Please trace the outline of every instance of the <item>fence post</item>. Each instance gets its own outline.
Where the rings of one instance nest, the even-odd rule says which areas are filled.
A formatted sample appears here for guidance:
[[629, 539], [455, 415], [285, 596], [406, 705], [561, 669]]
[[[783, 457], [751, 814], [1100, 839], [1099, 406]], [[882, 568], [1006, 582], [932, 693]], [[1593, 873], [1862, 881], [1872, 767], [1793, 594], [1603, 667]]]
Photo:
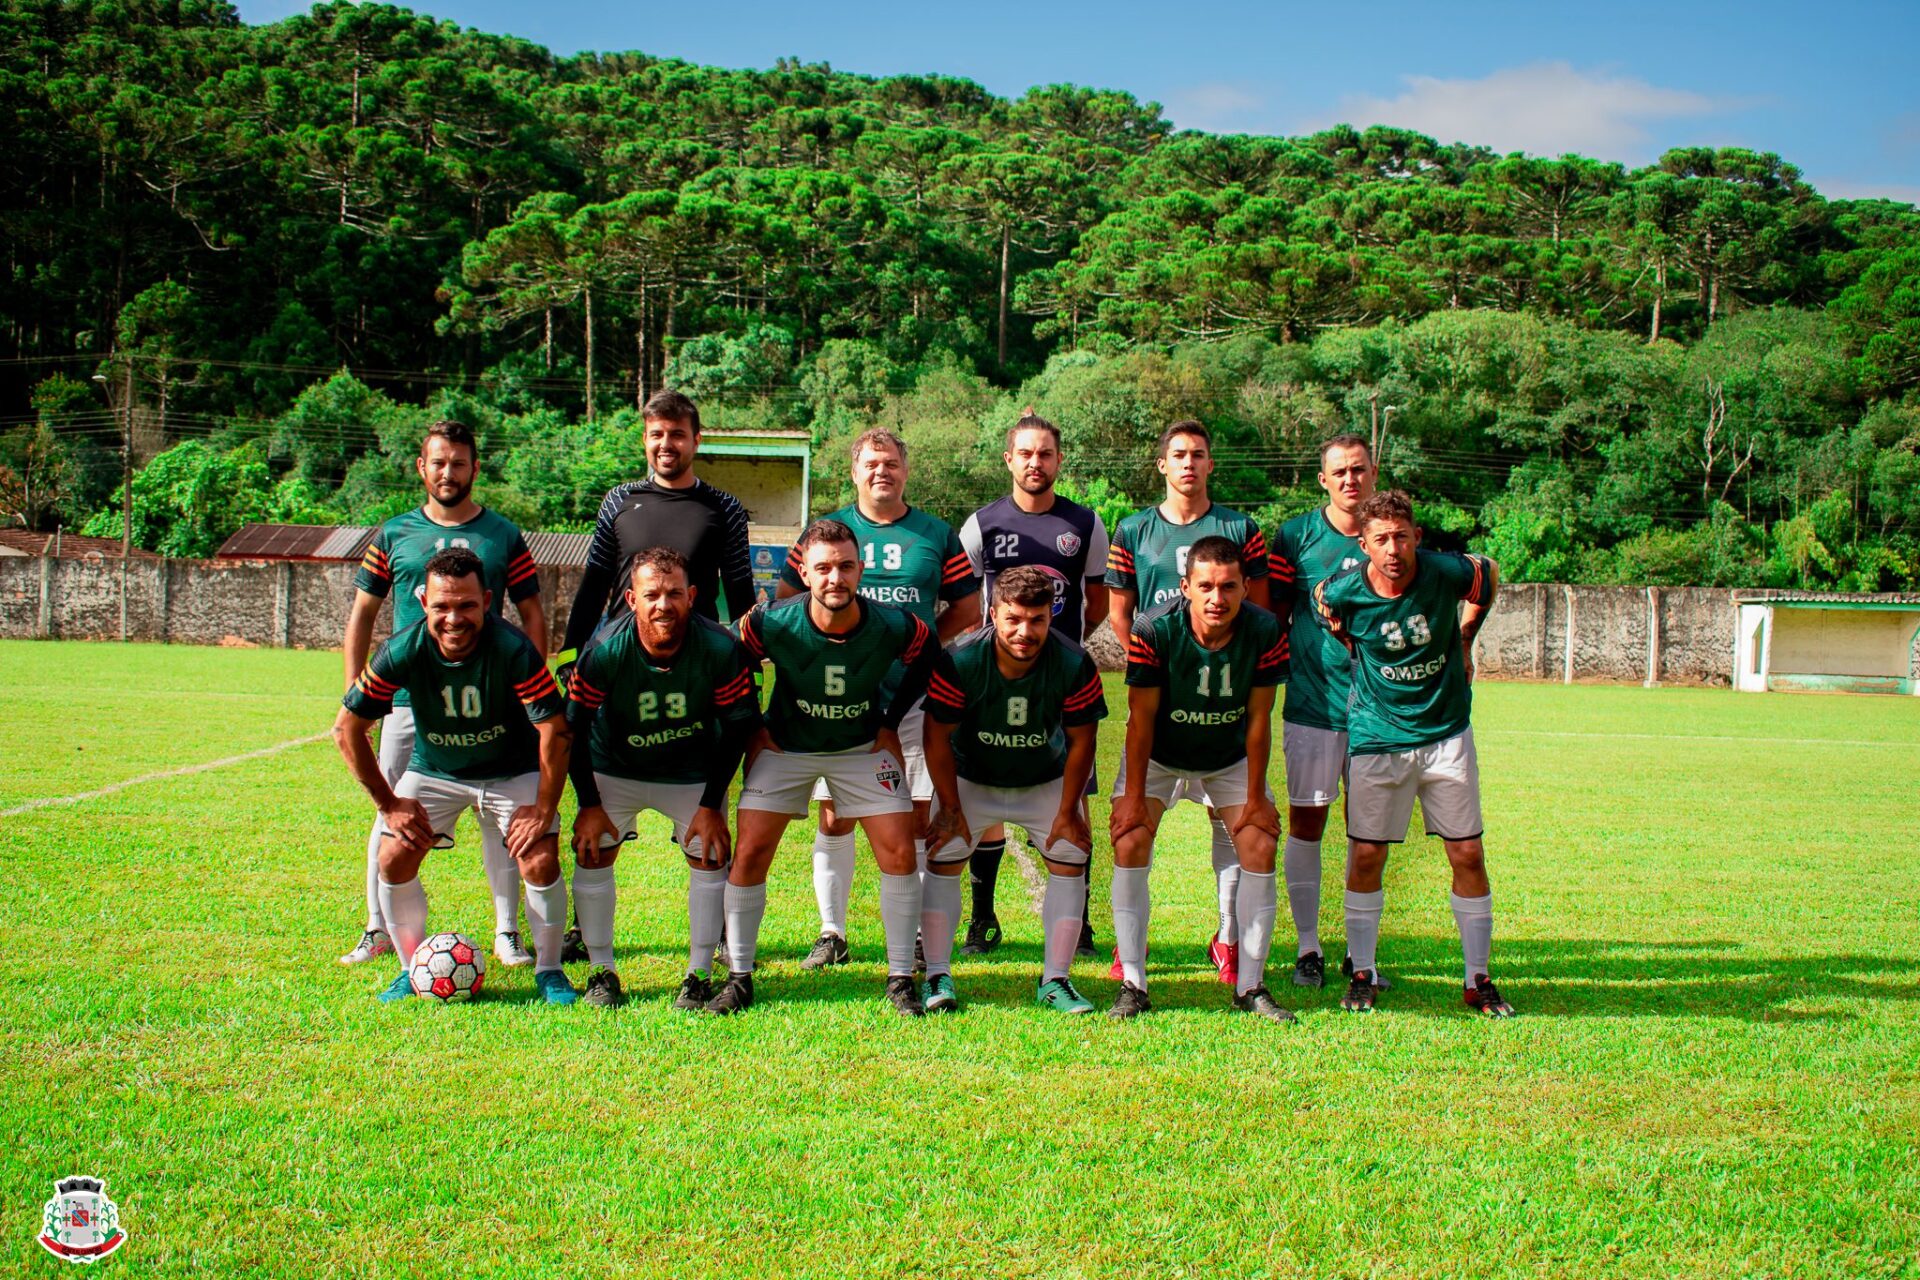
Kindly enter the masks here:
[[1547, 674], [1546, 661], [1546, 623], [1547, 589], [1546, 584], [1537, 584], [1531, 588], [1533, 599], [1533, 640], [1532, 673], [1534, 678], [1544, 680]]
[[123, 552], [120, 562], [119, 589], [119, 640], [124, 643], [129, 639], [128, 627], [127, 606], [128, 574], [130, 557], [123, 546]]
[[42, 638], [52, 638], [52, 611], [51, 586], [53, 555], [43, 554], [40, 567], [39, 622], [38, 630]]
[[170, 643], [170, 560], [163, 556], [157, 563], [157, 574], [155, 639], [162, 643]]
[[275, 593], [274, 635], [271, 642], [277, 647], [285, 648], [290, 647], [292, 562], [284, 560], [278, 562]]
[[1661, 671], [1661, 621], [1659, 588], [1649, 586], [1646, 591], [1648, 610], [1647, 618], [1648, 636], [1647, 668], [1644, 687], [1649, 688], [1659, 687]]
[[1574, 676], [1575, 648], [1575, 593], [1572, 585], [1563, 586], [1566, 611], [1564, 656], [1563, 661], [1563, 683], [1572, 684]]

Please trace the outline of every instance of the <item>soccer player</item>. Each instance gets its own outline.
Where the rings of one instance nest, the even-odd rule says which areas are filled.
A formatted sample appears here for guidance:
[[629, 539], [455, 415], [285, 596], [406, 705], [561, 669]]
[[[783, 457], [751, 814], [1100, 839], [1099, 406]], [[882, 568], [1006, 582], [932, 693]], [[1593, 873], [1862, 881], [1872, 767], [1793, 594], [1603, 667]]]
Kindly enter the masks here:
[[[906, 443], [887, 429], [866, 430], [852, 445], [852, 472], [857, 501], [827, 516], [853, 531], [862, 565], [858, 592], [867, 599], [904, 608], [933, 628], [942, 644], [977, 627], [980, 619], [979, 583], [953, 529], [943, 521], [905, 502], [909, 452]], [[822, 930], [800, 967], [808, 970], [847, 962], [847, 914], [855, 861], [854, 821], [838, 816], [824, 784], [817, 784], [812, 798], [820, 804], [818, 829], [813, 844], [814, 883]], [[925, 830], [933, 793], [922, 748], [924, 705], [917, 705], [901, 722], [899, 730], [917, 834]], [[786, 560], [776, 598], [783, 599], [802, 593], [801, 556], [796, 547]], [[924, 840], [916, 840], [917, 853], [924, 854]]]
[[[1060, 433], [1053, 424], [1028, 410], [1008, 433], [1003, 457], [1014, 481], [1012, 493], [971, 514], [961, 530], [960, 539], [989, 596], [997, 574], [1018, 566], [1033, 564], [1049, 574], [1055, 590], [1052, 630], [1077, 645], [1108, 616], [1109, 599], [1104, 577], [1109, 549], [1105, 524], [1094, 510], [1057, 495], [1054, 488], [1063, 462]], [[1003, 934], [995, 911], [995, 889], [1005, 847], [1004, 831], [988, 830], [970, 859], [971, 910], [963, 954], [982, 954], [996, 948]], [[1090, 917], [1084, 917], [1077, 953], [1096, 955]]]
[[615, 1007], [625, 1000], [612, 951], [616, 895], [614, 864], [621, 844], [636, 838], [635, 819], [649, 808], [667, 817], [688, 864], [689, 965], [674, 1006], [701, 1010], [714, 994], [707, 972], [722, 934], [726, 877], [731, 848], [725, 813], [727, 793], [750, 734], [761, 725], [754, 665], [731, 632], [696, 613], [684, 557], [670, 548], [654, 548], [633, 557], [627, 611], [578, 661], [571, 674], [569, 696], [574, 741], [571, 774], [580, 809], [573, 825], [575, 910], [592, 965], [583, 998], [590, 1004]]
[[[477, 447], [471, 430], [460, 422], [438, 421], [429, 426], [415, 465], [427, 492], [423, 506], [383, 522], [366, 551], [354, 578], [355, 591], [344, 638], [346, 688], [351, 689], [367, 664], [376, 618], [385, 599], [393, 597], [392, 633], [396, 635], [421, 621], [425, 565], [435, 553], [449, 547], [464, 547], [478, 556], [494, 613], [510, 598], [536, 651], [544, 654], [546, 628], [536, 567], [518, 527], [474, 501], [471, 494], [477, 470]], [[532, 964], [518, 931], [521, 876], [497, 831], [482, 823], [482, 857], [495, 908], [495, 955], [507, 966]], [[366, 880], [367, 923], [358, 944], [339, 959], [344, 964], [361, 964], [393, 949], [379, 903], [379, 824], [376, 819], [367, 841]], [[400, 689], [380, 731], [379, 764], [389, 786], [399, 780], [414, 748], [415, 718], [406, 689]]]
[[[695, 471], [702, 429], [697, 405], [680, 391], [665, 389], [649, 398], [642, 410], [647, 477], [618, 485], [606, 494], [597, 515], [584, 570], [569, 613], [562, 643], [562, 677], [607, 621], [621, 618], [629, 609], [626, 595], [635, 556], [662, 545], [678, 552], [687, 563], [696, 613], [715, 621], [723, 597], [729, 618], [739, 620], [754, 602], [747, 512], [737, 499], [697, 478]], [[577, 925], [566, 933], [566, 960], [570, 963], [589, 959]]]
[[1282, 523], [1271, 542], [1270, 561], [1274, 606], [1288, 620], [1291, 670], [1281, 714], [1289, 809], [1282, 864], [1298, 948], [1292, 981], [1299, 986], [1322, 987], [1325, 980], [1318, 926], [1322, 879], [1322, 842], [1330, 808], [1346, 776], [1349, 654], [1331, 635], [1314, 604], [1314, 593], [1324, 580], [1363, 564], [1357, 510], [1374, 492], [1378, 472], [1366, 438], [1342, 433], [1321, 444], [1318, 481], [1328, 498], [1327, 504]]
[[[417, 874], [430, 848], [449, 847], [460, 812], [472, 808], [501, 835], [526, 884], [526, 908], [536, 947], [535, 985], [548, 1004], [571, 1004], [577, 996], [561, 969], [560, 936], [566, 920], [566, 891], [557, 854], [557, 811], [566, 780], [569, 738], [560, 692], [539, 651], [526, 636], [494, 615], [481, 560], [468, 548], [450, 547], [431, 556], [425, 567], [424, 619], [380, 645], [344, 701], [332, 732], [352, 774], [374, 800], [381, 822], [379, 890], [383, 915], [401, 960], [401, 972], [379, 999], [396, 1000], [411, 994], [407, 964], [426, 935], [427, 899]], [[374, 722], [390, 713], [397, 693], [409, 693], [417, 731], [407, 770], [390, 785], [367, 738]]]
[[[1479, 622], [1497, 592], [1497, 567], [1483, 556], [1420, 551], [1421, 534], [1409, 498], [1397, 490], [1369, 497], [1357, 510], [1366, 564], [1321, 582], [1315, 597], [1324, 616], [1355, 657], [1349, 715], [1348, 827], [1350, 848], [1345, 903], [1348, 949], [1354, 969], [1342, 1007], [1355, 1013], [1373, 1010], [1379, 989], [1373, 980], [1383, 899], [1382, 876], [1390, 845], [1404, 841], [1416, 798], [1428, 833], [1441, 837], [1452, 871], [1451, 905], [1464, 951], [1464, 1003], [1487, 1016], [1508, 1017], [1514, 1012], [1488, 977], [1492, 929], [1491, 896], [1485, 865], [1477, 761], [1470, 722], [1471, 698], [1468, 657]], [[1461, 604], [1475, 605], [1481, 611], [1468, 622], [1460, 618]]]
[[926, 957], [925, 1006], [929, 1013], [958, 1007], [950, 966], [960, 904], [959, 875], [982, 831], [1008, 822], [1025, 828], [1041, 852], [1049, 873], [1042, 908], [1045, 937], [1043, 968], [1036, 999], [1043, 1005], [1070, 1014], [1090, 1013], [1094, 1006], [1072, 987], [1068, 973], [1083, 921], [1091, 840], [1081, 798], [1093, 767], [1098, 722], [1107, 712], [1099, 675], [1083, 650], [1051, 631], [1054, 592], [1048, 575], [1034, 565], [1006, 570], [995, 579], [990, 625], [936, 659], [927, 697], [926, 761], [941, 806], [931, 825], [921, 921]]
[[1155, 835], [1166, 810], [1183, 796], [1213, 806], [1233, 837], [1242, 870], [1235, 904], [1240, 933], [1233, 1007], [1279, 1023], [1293, 1019], [1264, 986], [1264, 967], [1277, 909], [1274, 866], [1280, 820], [1266, 781], [1275, 687], [1286, 678], [1287, 640], [1274, 614], [1248, 602], [1239, 543], [1211, 535], [1192, 544], [1179, 596], [1136, 619], [1128, 640], [1129, 715], [1122, 769], [1109, 821], [1115, 861], [1111, 903], [1123, 986], [1108, 1016], [1123, 1020], [1149, 1011], [1145, 966], [1150, 908], [1148, 884]]
[[[863, 566], [853, 530], [838, 521], [818, 520], [796, 542], [808, 594], [752, 609], [740, 622], [740, 636], [750, 656], [773, 664], [775, 675], [766, 725], [750, 743], [738, 809], [736, 854], [724, 896], [730, 976], [706, 1008], [717, 1014], [735, 1014], [753, 1003], [753, 967], [766, 900], [766, 878], [781, 837], [793, 817], [805, 815], [815, 782], [824, 778], [839, 817], [860, 821], [881, 872], [880, 903], [888, 956], [887, 998], [904, 1017], [925, 1012], [914, 982], [914, 948], [921, 904], [911, 801], [905, 780], [898, 726], [924, 694], [937, 645], [931, 628], [914, 614], [858, 595]], [[888, 682], [895, 663], [905, 668], [896, 681]]]
[[[1129, 636], [1136, 616], [1178, 597], [1190, 547], [1203, 536], [1223, 536], [1239, 545], [1246, 574], [1246, 600], [1263, 608], [1268, 607], [1268, 557], [1266, 540], [1251, 517], [1211, 502], [1208, 483], [1214, 468], [1210, 433], [1197, 421], [1182, 419], [1165, 428], [1156, 445], [1157, 468], [1166, 479], [1165, 500], [1123, 519], [1113, 532], [1106, 574], [1114, 635]], [[1238, 935], [1235, 907], [1241, 865], [1232, 837], [1218, 813], [1209, 808], [1218, 911], [1218, 926], [1207, 947], [1223, 983], [1235, 985]]]

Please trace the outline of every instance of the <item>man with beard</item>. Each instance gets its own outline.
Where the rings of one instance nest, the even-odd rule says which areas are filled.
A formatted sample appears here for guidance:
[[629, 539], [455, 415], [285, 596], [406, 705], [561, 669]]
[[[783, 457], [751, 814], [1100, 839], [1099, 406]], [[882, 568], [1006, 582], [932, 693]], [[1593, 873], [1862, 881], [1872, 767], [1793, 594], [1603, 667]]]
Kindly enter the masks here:
[[586, 1003], [614, 1007], [624, 1002], [612, 946], [616, 896], [614, 863], [622, 843], [636, 839], [635, 822], [641, 810], [652, 809], [673, 823], [675, 841], [688, 864], [689, 964], [674, 1007], [700, 1010], [714, 994], [707, 972], [722, 933], [726, 879], [731, 850], [724, 808], [747, 738], [760, 724], [756, 669], [737, 640], [719, 624], [696, 615], [685, 560], [671, 548], [653, 548], [633, 558], [627, 612], [580, 658], [571, 675], [569, 698], [575, 744], [570, 771], [580, 809], [573, 826], [575, 910], [592, 965], [585, 990]]
[[[366, 666], [378, 612], [389, 595], [394, 598], [392, 634], [399, 634], [422, 620], [426, 565], [434, 554], [451, 547], [467, 548], [478, 558], [493, 613], [499, 614], [503, 600], [513, 599], [529, 642], [543, 655], [547, 635], [536, 568], [519, 529], [505, 518], [476, 504], [471, 495], [477, 471], [477, 448], [471, 429], [457, 422], [439, 421], [429, 426], [415, 467], [427, 490], [424, 505], [382, 523], [365, 553], [354, 580], [355, 590], [343, 643], [347, 687], [351, 688]], [[504, 965], [523, 966], [533, 962], [521, 941], [517, 921], [521, 888], [520, 873], [496, 830], [482, 823], [482, 856], [496, 910], [495, 954]], [[379, 829], [377, 821], [367, 840], [366, 875], [367, 924], [358, 944], [339, 959], [344, 964], [360, 964], [392, 950], [391, 936], [379, 904]], [[378, 762], [388, 784], [398, 783], [414, 748], [415, 718], [406, 689], [399, 689], [381, 728]]]
[[[424, 568], [423, 619], [381, 644], [345, 697], [332, 733], [350, 771], [372, 798], [379, 814], [380, 905], [402, 963], [400, 973], [379, 999], [389, 1002], [412, 995], [408, 965], [426, 934], [428, 903], [417, 874], [430, 849], [450, 846], [459, 815], [470, 808], [504, 840], [526, 883], [527, 911], [537, 950], [534, 985], [548, 1004], [569, 1005], [577, 998], [560, 967], [560, 935], [565, 923], [566, 891], [557, 856], [557, 811], [565, 785], [569, 738], [560, 692], [541, 655], [525, 635], [493, 615], [481, 561], [467, 548], [450, 547], [433, 555]], [[373, 723], [391, 712], [396, 694], [407, 691], [418, 723], [412, 752], [399, 782], [390, 785], [367, 738]]]
[[[1003, 457], [1013, 479], [1013, 492], [970, 515], [959, 536], [989, 601], [997, 575], [1017, 566], [1034, 565], [1049, 575], [1055, 592], [1051, 628], [1059, 637], [1077, 645], [1108, 616], [1108, 594], [1104, 576], [1109, 554], [1108, 534], [1098, 513], [1055, 493], [1055, 486], [1063, 461], [1060, 432], [1054, 424], [1028, 410], [1008, 433]], [[1005, 831], [997, 826], [985, 831], [970, 860], [971, 910], [962, 955], [984, 954], [998, 946], [1002, 933], [995, 909], [997, 879], [1005, 850]], [[1090, 916], [1084, 916], [1077, 954], [1096, 955]]]

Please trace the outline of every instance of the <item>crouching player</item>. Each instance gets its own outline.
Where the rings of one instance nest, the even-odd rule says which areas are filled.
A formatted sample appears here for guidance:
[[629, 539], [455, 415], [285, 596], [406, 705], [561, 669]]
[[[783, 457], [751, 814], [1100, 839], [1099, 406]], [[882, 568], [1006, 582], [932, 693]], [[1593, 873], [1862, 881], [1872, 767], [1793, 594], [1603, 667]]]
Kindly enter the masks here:
[[641, 550], [632, 560], [626, 614], [581, 655], [572, 673], [569, 689], [574, 740], [571, 774], [580, 809], [573, 826], [575, 912], [591, 964], [584, 997], [588, 1004], [618, 1006], [624, 999], [612, 948], [616, 897], [614, 865], [621, 844], [636, 838], [635, 820], [649, 808], [669, 819], [688, 867], [689, 964], [674, 1007], [700, 1010], [713, 996], [708, 970], [722, 934], [726, 880], [731, 851], [725, 816], [727, 793], [747, 740], [760, 723], [755, 672], [739, 642], [720, 625], [696, 614], [686, 559], [669, 547]]
[[[524, 634], [492, 615], [481, 562], [470, 550], [453, 546], [431, 556], [424, 569], [424, 619], [384, 642], [346, 696], [332, 733], [352, 773], [373, 799], [381, 817], [379, 900], [403, 967], [382, 1001], [411, 995], [407, 968], [426, 932], [427, 900], [417, 874], [430, 848], [449, 847], [460, 812], [470, 808], [499, 831], [520, 869], [536, 951], [535, 985], [549, 1004], [571, 1004], [577, 996], [560, 967], [567, 895], [557, 856], [557, 811], [566, 780], [569, 736], [559, 690], [535, 647]], [[390, 787], [367, 736], [373, 724], [391, 710], [394, 696], [404, 688], [410, 696], [418, 731], [406, 770]]]
[[1122, 767], [1109, 822], [1116, 859], [1111, 903], [1123, 986], [1109, 1016], [1126, 1019], [1150, 1010], [1144, 969], [1150, 910], [1148, 885], [1155, 835], [1166, 810], [1181, 795], [1214, 808], [1232, 836], [1242, 873], [1235, 898], [1240, 937], [1233, 1006], [1274, 1021], [1291, 1021], [1293, 1015], [1273, 999], [1263, 981], [1277, 908], [1275, 858], [1280, 819], [1267, 783], [1274, 690], [1286, 677], [1287, 640], [1275, 615], [1247, 601], [1241, 547], [1229, 539], [1209, 535], [1191, 546], [1179, 595], [1137, 619], [1128, 640], [1129, 715]]
[[[1489, 1016], [1506, 1017], [1513, 1013], [1488, 976], [1492, 928], [1490, 888], [1485, 868], [1477, 760], [1470, 722], [1471, 691], [1468, 655], [1479, 623], [1497, 590], [1497, 567], [1485, 557], [1419, 550], [1420, 533], [1408, 495], [1393, 490], [1367, 498], [1356, 511], [1366, 564], [1322, 582], [1315, 595], [1331, 629], [1356, 655], [1349, 715], [1348, 821], [1350, 850], [1345, 906], [1348, 949], [1354, 969], [1341, 1007], [1354, 1012], [1372, 1011], [1379, 991], [1373, 980], [1383, 899], [1382, 876], [1390, 845], [1404, 841], [1416, 798], [1422, 807], [1427, 833], [1441, 837], [1453, 873], [1451, 902], [1464, 954], [1464, 996], [1467, 1006]], [[1460, 605], [1478, 606], [1467, 621], [1460, 621]]]
[[[730, 976], [706, 1008], [716, 1014], [735, 1014], [753, 1003], [752, 977], [770, 864], [789, 821], [806, 813], [816, 780], [824, 779], [838, 817], [859, 820], [881, 872], [880, 901], [888, 960], [887, 998], [902, 1016], [921, 1016], [924, 1011], [912, 974], [921, 903], [911, 799], [897, 730], [903, 717], [924, 695], [937, 644], [932, 628], [910, 612], [858, 596], [862, 567], [854, 534], [839, 521], [818, 520], [795, 543], [807, 594], [753, 609], [740, 620], [740, 637], [753, 659], [771, 661], [775, 674], [766, 726], [750, 741], [738, 811], [738, 842], [724, 898]], [[905, 672], [888, 682], [896, 661]], [[882, 688], [893, 690], [883, 706]]]
[[960, 908], [960, 876], [984, 832], [1004, 822], [1025, 828], [1041, 852], [1050, 875], [1043, 899], [1044, 958], [1037, 1002], [1064, 1013], [1087, 1014], [1094, 1007], [1072, 987], [1068, 973], [1082, 927], [1092, 837], [1079, 802], [1093, 767], [1098, 722], [1107, 712], [1099, 676], [1089, 656], [1050, 630], [1055, 595], [1052, 576], [1033, 565], [1005, 570], [994, 582], [989, 627], [937, 657], [929, 684], [924, 739], [928, 769], [939, 806], [930, 828], [921, 922], [927, 968], [922, 998], [928, 1013], [958, 1007], [950, 964]]

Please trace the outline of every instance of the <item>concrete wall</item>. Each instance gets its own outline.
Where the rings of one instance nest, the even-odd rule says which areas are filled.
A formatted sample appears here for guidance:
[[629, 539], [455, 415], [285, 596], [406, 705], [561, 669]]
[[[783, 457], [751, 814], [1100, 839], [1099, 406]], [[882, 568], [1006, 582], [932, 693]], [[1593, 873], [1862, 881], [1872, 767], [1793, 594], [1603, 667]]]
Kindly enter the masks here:
[[[1576, 680], [1640, 682], [1648, 678], [1651, 648], [1653, 678], [1662, 683], [1727, 685], [1733, 660], [1736, 613], [1730, 589], [1507, 585], [1482, 630], [1475, 654], [1480, 674], [1490, 678], [1562, 680], [1567, 674], [1571, 623], [1571, 677]], [[353, 566], [302, 562], [132, 561], [125, 576], [128, 638], [183, 643], [338, 648], [350, 600]], [[0, 557], [0, 637], [113, 639], [120, 636], [121, 568], [119, 562]], [[546, 569], [540, 575], [551, 639], [561, 638], [581, 571]], [[1104, 624], [1089, 640], [1089, 648], [1103, 669], [1119, 669], [1122, 649]], [[384, 610], [376, 634], [385, 636], [390, 610]], [[1913, 673], [1920, 677], [1920, 646], [1916, 644]]]

